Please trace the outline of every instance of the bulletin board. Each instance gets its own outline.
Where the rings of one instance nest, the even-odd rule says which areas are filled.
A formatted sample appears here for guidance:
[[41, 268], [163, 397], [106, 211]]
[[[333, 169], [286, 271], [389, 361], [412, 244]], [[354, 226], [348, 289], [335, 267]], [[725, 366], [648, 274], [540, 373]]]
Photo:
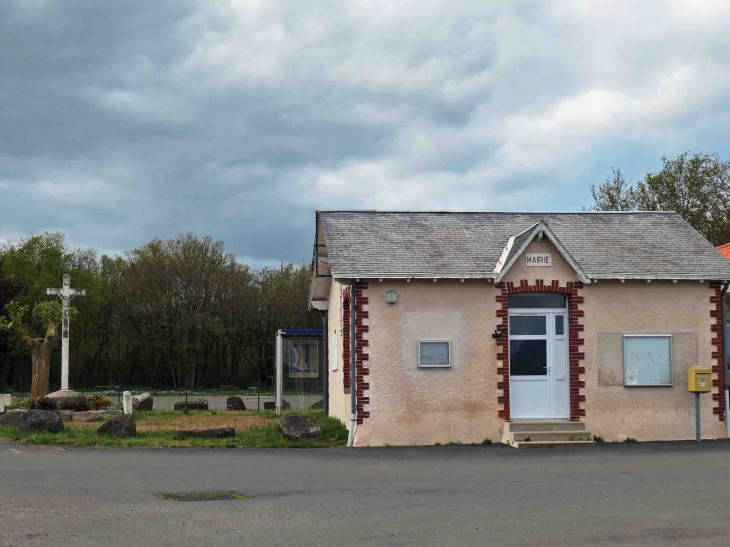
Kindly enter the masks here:
[[671, 335], [624, 335], [624, 385], [628, 387], [657, 386], [672, 386], [672, 339]]

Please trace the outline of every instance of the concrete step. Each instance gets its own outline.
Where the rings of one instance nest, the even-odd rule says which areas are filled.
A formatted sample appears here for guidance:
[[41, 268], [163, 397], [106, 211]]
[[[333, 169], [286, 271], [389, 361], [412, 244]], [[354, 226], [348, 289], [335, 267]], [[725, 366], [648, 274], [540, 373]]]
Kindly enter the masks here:
[[582, 431], [521, 431], [512, 433], [513, 442], [536, 441], [592, 441], [592, 436], [590, 432]]
[[515, 442], [511, 445], [516, 448], [536, 448], [545, 447], [568, 446], [576, 446], [591, 445], [598, 444], [594, 441], [533, 441], [527, 442], [523, 441], [521, 442]]
[[586, 427], [585, 423], [565, 421], [520, 421], [518, 422], [508, 422], [509, 430], [511, 432], [536, 431], [585, 431]]

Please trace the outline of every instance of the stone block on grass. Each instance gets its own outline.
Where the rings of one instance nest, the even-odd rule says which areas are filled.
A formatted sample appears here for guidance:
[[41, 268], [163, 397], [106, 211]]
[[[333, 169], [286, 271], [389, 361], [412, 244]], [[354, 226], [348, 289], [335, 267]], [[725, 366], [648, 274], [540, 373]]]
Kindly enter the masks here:
[[317, 420], [313, 416], [305, 414], [289, 414], [281, 417], [279, 425], [284, 437], [291, 440], [299, 440], [311, 438], [316, 438], [322, 436], [322, 430]]
[[20, 431], [33, 431], [57, 433], [64, 430], [63, 422], [60, 415], [57, 411], [35, 410], [20, 412], [13, 412], [5, 413], [0, 416], [0, 425], [5, 426], [15, 427]]
[[115, 438], [128, 438], [137, 436], [136, 427], [136, 422], [133, 415], [123, 415], [106, 422], [97, 429], [97, 434], [109, 436]]
[[175, 440], [182, 440], [194, 438], [198, 438], [219, 439], [233, 437], [235, 436], [235, 429], [231, 427], [224, 427], [222, 428], [199, 429], [191, 430], [185, 430], [177, 431], [174, 437]]
[[200, 400], [190, 401], [188, 402], [182, 401], [174, 403], [174, 410], [184, 410], [186, 407], [190, 410], [209, 410], [208, 401], [202, 399]]
[[5, 427], [12, 427], [19, 428], [22, 420], [23, 415], [27, 411], [17, 411], [13, 410], [15, 411], [10, 411], [0, 414], [0, 426]]

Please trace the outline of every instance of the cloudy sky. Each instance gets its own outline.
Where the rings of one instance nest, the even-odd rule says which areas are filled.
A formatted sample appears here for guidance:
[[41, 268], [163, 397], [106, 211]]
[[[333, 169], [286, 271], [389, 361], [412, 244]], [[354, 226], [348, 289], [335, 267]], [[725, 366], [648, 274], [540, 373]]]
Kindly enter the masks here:
[[604, 180], [614, 165], [634, 179], [661, 167], [660, 157], [688, 150], [730, 155], [730, 4], [727, 0], [601, 1], [347, 0], [0, 0], [0, 240], [11, 241], [46, 230], [64, 230], [71, 246], [92, 247], [112, 255], [139, 246], [154, 237], [172, 237], [183, 230], [225, 239], [228, 251], [256, 266], [284, 261], [300, 263], [311, 257], [315, 209], [342, 208], [440, 210], [577, 210], [590, 203], [589, 184]]

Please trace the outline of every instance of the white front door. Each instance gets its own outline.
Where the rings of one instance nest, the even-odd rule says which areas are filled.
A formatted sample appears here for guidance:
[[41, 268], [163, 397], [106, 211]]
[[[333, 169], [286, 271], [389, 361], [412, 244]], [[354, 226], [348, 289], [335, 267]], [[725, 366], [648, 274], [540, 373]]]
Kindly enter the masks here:
[[568, 419], [569, 413], [568, 345], [567, 340], [568, 321], [566, 309], [520, 309], [509, 312], [510, 395], [510, 409], [511, 419]]

